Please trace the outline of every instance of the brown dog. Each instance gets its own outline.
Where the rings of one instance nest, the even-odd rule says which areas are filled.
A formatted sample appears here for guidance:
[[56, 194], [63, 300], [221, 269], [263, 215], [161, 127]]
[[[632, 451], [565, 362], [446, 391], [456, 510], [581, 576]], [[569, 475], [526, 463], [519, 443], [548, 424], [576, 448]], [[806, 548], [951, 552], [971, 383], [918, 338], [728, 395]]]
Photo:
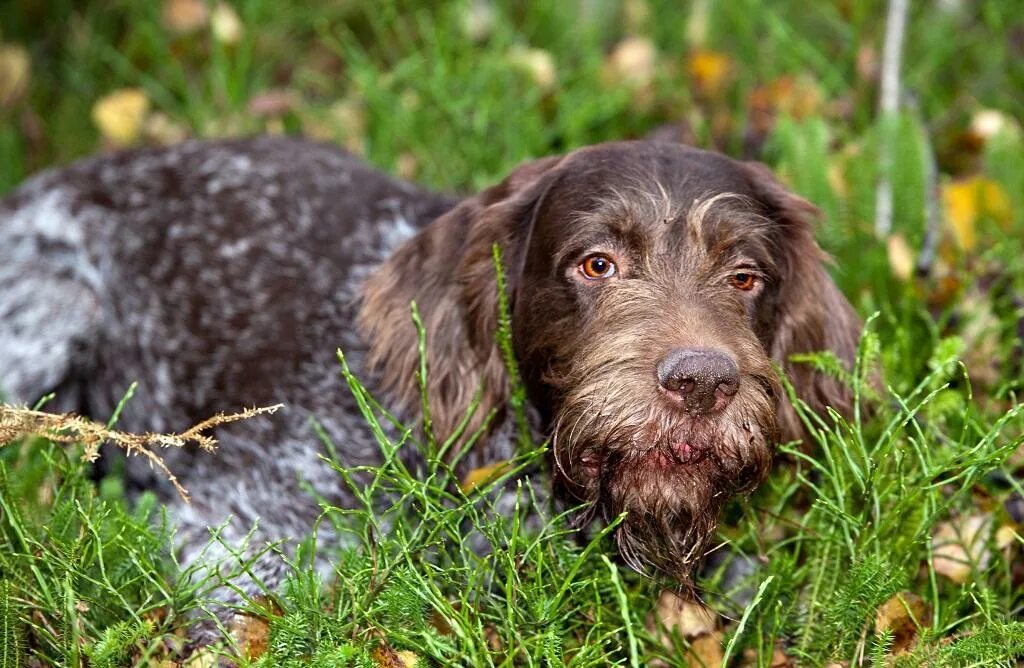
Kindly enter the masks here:
[[630, 511], [616, 535], [623, 558], [638, 571], [646, 564], [685, 579], [713, 534], [721, 508], [732, 495], [752, 490], [767, 474], [776, 440], [800, 438], [802, 431], [792, 407], [780, 390], [771, 360], [784, 366], [802, 398], [819, 411], [827, 404], [846, 411], [850, 398], [841, 384], [786, 361], [791, 353], [828, 349], [850, 362], [861, 324], [824, 269], [811, 225], [817, 209], [779, 185], [765, 167], [673, 144], [635, 142], [601, 145], [520, 166], [505, 182], [467, 200], [401, 247], [369, 280], [361, 318], [370, 333], [371, 361], [383, 369], [386, 386], [411, 407], [416, 393], [414, 332], [406, 325], [409, 301], [414, 299], [428, 316], [434, 420], [444, 431], [454, 428], [478, 386], [484, 387], [485, 409], [503, 406], [507, 386], [500, 354], [494, 342], [497, 291], [490, 246], [499, 242], [513, 271], [513, 335], [516, 352], [544, 433], [552, 436], [556, 470], [563, 488], [606, 518]]
[[[850, 397], [838, 382], [787, 361], [790, 354], [827, 348], [849, 363], [861, 324], [826, 272], [811, 228], [816, 209], [778, 184], [764, 167], [671, 143], [627, 142], [595, 146], [521, 165], [502, 183], [459, 202], [392, 180], [334, 148], [295, 140], [267, 138], [180, 146], [100, 157], [36, 177], [0, 204], [0, 385], [12, 400], [27, 402], [56, 389], [61, 407], [107, 417], [130, 381], [139, 380], [140, 390], [123, 415], [123, 426], [137, 430], [175, 430], [218, 411], [284, 402], [286, 414], [223, 429], [219, 457], [193, 459], [184, 452], [169, 462], [196, 501], [175, 507], [187, 559], [197, 556], [211, 526], [235, 515], [224, 536], [240, 538], [258, 516], [265, 538], [305, 534], [318, 510], [300, 482], [339, 504], [347, 503], [336, 476], [322, 464], [310, 417], [318, 419], [348, 465], [376, 462], [377, 447], [338, 377], [333, 352], [340, 345], [355, 368], [412, 420], [417, 412], [417, 339], [408, 312], [414, 299], [423, 315], [428, 341], [429, 389], [435, 434], [450, 435], [479, 391], [483, 398], [477, 417], [498, 409], [496, 425], [467, 458], [468, 467], [510, 457], [513, 442], [503, 410], [510, 384], [495, 339], [498, 309], [492, 245], [502, 247], [513, 305], [513, 345], [529, 394], [532, 428], [552, 438], [558, 486], [605, 518], [629, 511], [616, 536], [626, 563], [685, 578], [706, 548], [726, 499], [754, 488], [766, 475], [777, 440], [800, 437], [801, 428], [775, 377], [773, 360], [784, 367], [801, 397], [814, 408], [847, 409]], [[256, 573], [273, 584], [277, 567], [256, 565]]]

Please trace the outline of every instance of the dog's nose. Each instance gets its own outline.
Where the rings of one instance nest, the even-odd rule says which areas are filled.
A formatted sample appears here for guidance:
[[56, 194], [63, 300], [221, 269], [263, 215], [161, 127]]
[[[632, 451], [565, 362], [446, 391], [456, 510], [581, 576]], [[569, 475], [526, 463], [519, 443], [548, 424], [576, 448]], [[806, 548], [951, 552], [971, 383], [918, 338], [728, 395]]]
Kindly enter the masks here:
[[723, 351], [707, 348], [674, 348], [657, 364], [657, 375], [660, 386], [672, 397], [681, 402], [688, 412], [699, 414], [713, 413], [724, 409], [732, 399], [739, 387], [739, 372], [735, 361]]

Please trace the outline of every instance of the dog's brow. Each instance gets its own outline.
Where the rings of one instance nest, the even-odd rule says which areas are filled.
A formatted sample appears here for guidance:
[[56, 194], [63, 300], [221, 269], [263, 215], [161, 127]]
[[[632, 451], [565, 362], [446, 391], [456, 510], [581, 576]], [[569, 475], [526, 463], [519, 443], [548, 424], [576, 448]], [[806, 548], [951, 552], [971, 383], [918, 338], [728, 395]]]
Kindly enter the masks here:
[[706, 241], [705, 226], [708, 221], [711, 209], [718, 203], [729, 200], [740, 201], [747, 200], [741, 195], [730, 192], [722, 192], [712, 195], [705, 195], [694, 199], [687, 216], [688, 226], [699, 248], [706, 248]]
[[648, 219], [664, 222], [674, 221], [680, 215], [681, 206], [676, 203], [669, 190], [662, 181], [654, 179], [652, 188], [649, 179], [642, 182], [632, 183], [622, 187], [614, 186], [608, 188], [608, 193], [597, 199], [596, 211], [615, 217]]

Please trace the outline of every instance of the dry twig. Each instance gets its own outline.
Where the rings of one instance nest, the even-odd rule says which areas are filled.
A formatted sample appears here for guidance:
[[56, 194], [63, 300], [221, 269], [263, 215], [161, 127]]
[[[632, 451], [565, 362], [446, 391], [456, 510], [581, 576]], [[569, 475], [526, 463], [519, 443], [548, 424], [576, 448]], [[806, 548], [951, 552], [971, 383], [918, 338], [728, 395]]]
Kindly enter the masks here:
[[146, 433], [136, 434], [113, 430], [101, 424], [79, 416], [70, 414], [56, 414], [9, 406], [0, 404], [0, 447], [27, 436], [39, 436], [54, 442], [69, 444], [76, 443], [84, 445], [83, 460], [91, 462], [98, 458], [100, 446], [106, 442], [110, 442], [125, 450], [127, 454], [142, 456], [163, 473], [186, 503], [190, 500], [187, 492], [153, 448], [182, 447], [193, 444], [210, 453], [216, 448], [216, 440], [204, 432], [217, 426], [276, 412], [282, 405], [248, 409], [238, 413], [226, 415], [219, 413], [177, 434]]

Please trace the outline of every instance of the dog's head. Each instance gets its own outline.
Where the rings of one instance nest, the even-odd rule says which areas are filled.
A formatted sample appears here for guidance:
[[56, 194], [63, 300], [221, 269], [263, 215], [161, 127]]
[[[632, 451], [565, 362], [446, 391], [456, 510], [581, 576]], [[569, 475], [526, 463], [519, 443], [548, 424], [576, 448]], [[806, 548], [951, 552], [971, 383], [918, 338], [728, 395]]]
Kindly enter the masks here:
[[801, 437], [800, 425], [774, 374], [773, 358], [785, 368], [799, 395], [813, 407], [848, 408], [849, 396], [840, 383], [787, 360], [792, 353], [830, 349], [847, 361], [853, 358], [860, 322], [826, 273], [811, 225], [817, 209], [781, 186], [765, 167], [670, 143], [624, 142], [596, 146], [522, 165], [500, 184], [458, 205], [400, 248], [368, 282], [361, 317], [371, 345], [371, 361], [400, 401], [416, 406], [417, 345], [409, 317], [409, 301], [417, 301], [426, 328], [431, 407], [436, 432], [450, 434], [482, 387], [481, 416], [504, 403], [509, 382], [494, 338], [498, 311], [492, 243], [503, 249], [513, 308], [513, 345], [532, 404], [552, 439], [557, 485], [607, 518], [629, 511], [616, 535], [623, 558], [639, 571], [648, 565], [685, 579], [711, 539], [722, 507], [731, 496], [754, 489], [767, 473], [776, 441]]

